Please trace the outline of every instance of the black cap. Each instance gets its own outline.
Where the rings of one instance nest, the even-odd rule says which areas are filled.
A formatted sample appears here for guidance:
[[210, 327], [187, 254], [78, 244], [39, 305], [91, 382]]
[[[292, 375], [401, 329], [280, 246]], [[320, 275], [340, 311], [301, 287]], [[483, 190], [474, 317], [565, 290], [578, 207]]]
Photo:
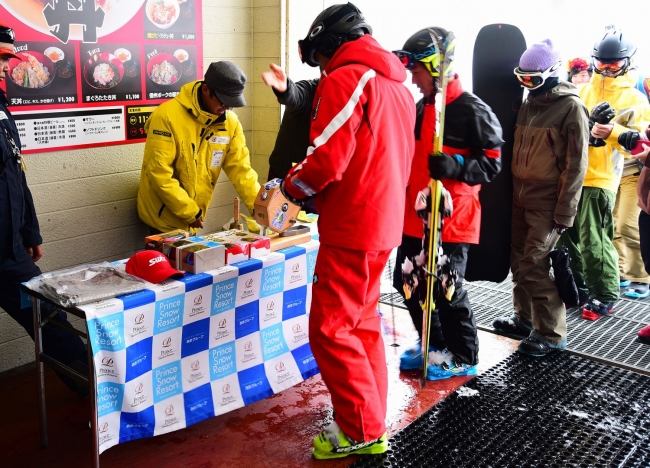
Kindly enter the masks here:
[[247, 78], [243, 71], [234, 63], [227, 61], [212, 62], [204, 75], [204, 82], [215, 94], [220, 103], [226, 106], [233, 107], [244, 107], [246, 104], [243, 94]]
[[15, 34], [13, 29], [8, 26], [4, 24], [0, 23], [0, 55], [8, 55], [12, 57], [17, 59], [22, 60], [22, 58], [14, 53], [14, 49], [13, 46], [15, 38]]

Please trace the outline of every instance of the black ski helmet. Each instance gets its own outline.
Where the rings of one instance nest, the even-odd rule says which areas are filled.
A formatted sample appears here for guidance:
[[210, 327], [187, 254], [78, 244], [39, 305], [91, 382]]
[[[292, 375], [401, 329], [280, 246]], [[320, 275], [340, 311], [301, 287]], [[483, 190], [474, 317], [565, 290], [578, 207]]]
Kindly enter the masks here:
[[[440, 27], [432, 27], [419, 30], [408, 39], [403, 46], [403, 50], [412, 54], [414, 60], [419, 61], [428, 69], [432, 76], [436, 77], [439, 76], [439, 65], [437, 57], [437, 42], [433, 40], [429, 31], [433, 31], [440, 39], [444, 49], [446, 62], [450, 65], [453, 63], [455, 51], [455, 36], [452, 32]], [[449, 66], [447, 76], [454, 76], [453, 66]]]
[[[624, 34], [621, 29], [612, 28], [606, 30], [604, 36], [600, 40], [595, 43], [592, 53], [593, 58], [604, 63], [609, 63], [621, 60], [625, 60], [625, 64], [616, 76], [626, 73], [631, 64], [631, 60], [637, 50], [636, 46], [630, 39], [628, 35]], [[599, 74], [602, 72], [595, 66], [594, 71]]]
[[372, 29], [359, 9], [351, 3], [334, 5], [322, 11], [313, 22], [305, 39], [299, 41], [300, 54], [302, 62], [314, 67], [320, 66], [315, 55], [317, 51], [326, 57], [332, 57], [343, 43], [357, 39], [365, 34], [372, 34]]

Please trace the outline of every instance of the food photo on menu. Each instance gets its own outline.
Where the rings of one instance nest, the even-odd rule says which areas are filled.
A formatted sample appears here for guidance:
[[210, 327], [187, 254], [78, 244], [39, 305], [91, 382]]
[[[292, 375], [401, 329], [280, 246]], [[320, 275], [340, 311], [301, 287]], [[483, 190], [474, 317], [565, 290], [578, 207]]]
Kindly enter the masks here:
[[148, 44], [145, 46], [146, 64], [146, 99], [166, 99], [175, 97], [183, 85], [197, 79], [196, 54], [196, 46], [180, 46], [162, 45], [158, 44], [154, 45]]
[[75, 76], [77, 72], [74, 45], [48, 42], [17, 42], [14, 45], [17, 54], [22, 60], [12, 58], [9, 63], [8, 79], [5, 80], [7, 95], [10, 105], [14, 106], [37, 105], [50, 105], [73, 104], [79, 101]]
[[178, 40], [196, 40], [196, 11], [195, 0], [146, 0], [145, 7], [145, 39]]
[[139, 100], [143, 99], [141, 83], [141, 67], [140, 46], [135, 44], [84, 44], [80, 45], [83, 102], [106, 102]]

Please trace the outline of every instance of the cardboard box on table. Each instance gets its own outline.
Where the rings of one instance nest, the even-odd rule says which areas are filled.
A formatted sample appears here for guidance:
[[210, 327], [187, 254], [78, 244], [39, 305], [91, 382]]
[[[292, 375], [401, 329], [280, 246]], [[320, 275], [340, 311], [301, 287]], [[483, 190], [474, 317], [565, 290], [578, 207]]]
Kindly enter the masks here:
[[201, 273], [225, 266], [225, 246], [216, 242], [210, 242], [209, 240], [199, 236], [196, 236], [185, 239], [183, 239], [163, 245], [163, 253], [169, 258], [170, 262], [175, 268], [191, 273], [196, 274]]
[[194, 274], [202, 273], [226, 266], [226, 250], [224, 245], [216, 242], [209, 241], [205, 241], [179, 247], [176, 251], [176, 268]]
[[234, 241], [243, 241], [249, 243], [249, 258], [259, 258], [267, 255], [271, 252], [270, 245], [270, 239], [269, 237], [256, 234], [241, 230], [231, 230], [218, 233], [220, 237]]
[[163, 247], [165, 244], [183, 239], [189, 238], [191, 233], [179, 229], [164, 233], [152, 235], [145, 237], [145, 250], [155, 250], [163, 252]]
[[221, 236], [221, 232], [217, 233], [211, 234], [205, 236], [205, 239], [214, 242], [216, 242], [223, 245], [225, 249], [225, 263], [228, 265], [239, 262], [244, 261], [249, 259], [250, 243], [239, 239], [234, 239]]
[[208, 240], [204, 238], [197, 236], [193, 236], [164, 243], [161, 250], [164, 255], [168, 257], [172, 265], [176, 266], [178, 257], [177, 252], [180, 248], [194, 244], [204, 242]]

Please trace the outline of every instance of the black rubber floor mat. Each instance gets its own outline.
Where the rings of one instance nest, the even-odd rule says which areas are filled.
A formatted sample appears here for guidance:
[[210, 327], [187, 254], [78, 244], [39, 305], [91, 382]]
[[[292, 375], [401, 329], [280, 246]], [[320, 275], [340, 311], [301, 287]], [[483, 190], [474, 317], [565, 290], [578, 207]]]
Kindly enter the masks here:
[[[645, 326], [650, 324], [650, 297], [641, 300], [628, 298], [622, 295], [615, 305], [613, 314], [593, 322], [583, 319], [581, 309], [575, 308], [567, 310], [567, 350], [577, 354], [650, 375], [650, 346], [637, 342], [637, 332]], [[478, 328], [486, 331], [495, 332], [492, 324], [495, 318], [513, 315], [512, 296], [512, 282], [509, 278], [502, 283], [482, 282], [465, 283]], [[406, 308], [401, 296], [392, 287], [393, 258], [385, 269], [385, 280], [379, 302], [401, 308]]]
[[466, 384], [390, 439], [390, 448], [385, 454], [360, 458], [352, 467], [459, 467], [576, 467], [649, 467], [650, 460], [650, 378], [622, 369], [563, 353], [540, 359], [515, 354]]

